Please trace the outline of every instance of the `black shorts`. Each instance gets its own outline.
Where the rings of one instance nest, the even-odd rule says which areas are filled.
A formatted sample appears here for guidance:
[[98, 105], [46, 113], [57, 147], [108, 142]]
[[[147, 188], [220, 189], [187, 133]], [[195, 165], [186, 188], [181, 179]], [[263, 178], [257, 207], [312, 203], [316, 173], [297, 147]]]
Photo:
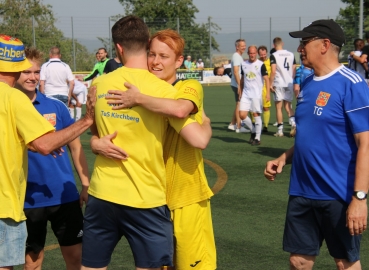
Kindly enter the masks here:
[[52, 229], [58, 240], [60, 246], [71, 246], [82, 242], [83, 230], [83, 215], [79, 200], [59, 205], [37, 208], [23, 209], [27, 218], [26, 222], [28, 234], [26, 245], [26, 253], [32, 251], [37, 254], [44, 248], [47, 231], [47, 222], [50, 221]]
[[135, 208], [117, 204], [96, 198], [90, 195], [85, 211], [84, 230], [82, 250], [82, 265], [87, 267], [96, 268], [106, 267], [110, 263], [112, 252], [122, 236], [125, 236], [131, 248], [134, 258], [136, 267], [145, 268], [158, 268], [162, 266], [172, 266], [173, 250], [173, 226], [170, 219], [170, 212], [167, 206], [145, 209]]
[[354, 262], [360, 259], [359, 253], [361, 236], [351, 236], [346, 225], [346, 211], [348, 206], [346, 202], [338, 201], [333, 201], [313, 200], [302, 197], [290, 196], [288, 206], [283, 241], [283, 249], [288, 252], [301, 255], [318, 256], [323, 240], [325, 240], [330, 254], [333, 258], [340, 259], [344, 259], [350, 262]]

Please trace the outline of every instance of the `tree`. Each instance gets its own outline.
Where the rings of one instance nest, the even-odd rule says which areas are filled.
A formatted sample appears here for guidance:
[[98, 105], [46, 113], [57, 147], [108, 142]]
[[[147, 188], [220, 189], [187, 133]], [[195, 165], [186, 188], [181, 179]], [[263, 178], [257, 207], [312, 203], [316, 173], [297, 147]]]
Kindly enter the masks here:
[[[186, 41], [185, 52], [184, 50], [185, 55], [191, 55], [193, 59], [203, 58], [206, 62], [210, 61], [209, 35], [218, 33], [216, 32], [221, 29], [216, 23], [212, 22], [210, 16], [207, 23], [203, 23], [199, 24], [195, 22], [195, 14], [198, 10], [191, 0], [118, 0], [124, 7], [125, 11], [125, 15], [132, 14], [143, 18], [149, 28], [151, 33], [155, 33], [156, 31], [168, 28], [178, 30], [185, 40]], [[219, 50], [219, 46], [214, 37], [211, 35], [211, 50]]]
[[[71, 39], [64, 37], [63, 33], [54, 26], [56, 20], [51, 9], [51, 6], [42, 4], [42, 0], [0, 0], [0, 15], [1, 17], [0, 32], [9, 35], [19, 38], [27, 46], [34, 46], [34, 40], [38, 49], [45, 53], [45, 61], [48, 56], [48, 52], [51, 47], [56, 46], [60, 47], [62, 55], [62, 60], [69, 64], [73, 70], [74, 65], [73, 56], [73, 43]], [[76, 70], [90, 70], [94, 63], [95, 59], [94, 55], [89, 53], [86, 47], [75, 41], [76, 53]]]
[[[351, 51], [353, 50], [353, 40], [359, 37], [359, 20], [358, 22], [359, 14], [359, 6], [360, 0], [340, 0], [347, 5], [345, 8], [341, 8], [337, 17], [336, 21], [343, 29], [345, 34], [346, 42], [346, 46], [343, 47], [343, 52], [345, 56]], [[369, 31], [369, 17], [364, 17], [364, 32]], [[369, 13], [369, 2], [364, 0], [364, 15]]]

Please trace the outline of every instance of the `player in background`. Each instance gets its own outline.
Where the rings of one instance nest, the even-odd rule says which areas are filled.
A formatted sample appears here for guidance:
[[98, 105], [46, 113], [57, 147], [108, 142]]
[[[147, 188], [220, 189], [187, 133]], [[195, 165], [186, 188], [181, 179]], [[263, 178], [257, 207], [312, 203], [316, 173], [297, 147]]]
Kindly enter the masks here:
[[295, 73], [296, 64], [294, 55], [293, 53], [283, 49], [283, 40], [279, 37], [273, 38], [273, 43], [276, 50], [270, 57], [271, 68], [270, 83], [270, 89], [274, 94], [274, 98], [276, 109], [276, 113], [278, 125], [278, 131], [273, 136], [280, 137], [284, 136], [283, 131], [283, 118], [282, 107], [284, 106], [289, 118], [289, 122], [294, 130], [295, 126], [294, 112], [291, 105], [293, 98], [293, 80]]
[[[270, 109], [271, 105], [270, 96], [270, 87], [267, 87], [266, 83], [264, 83], [263, 88], [262, 94], [263, 110], [263, 132], [268, 132], [268, 127], [270, 120]], [[258, 50], [259, 60], [263, 61], [263, 62], [265, 66], [269, 77], [270, 77], [271, 72], [270, 59], [268, 56], [268, 51], [267, 47], [263, 45], [258, 47]]]
[[[267, 71], [264, 63], [257, 59], [257, 47], [254, 45], [248, 47], [248, 51], [249, 59], [245, 61], [241, 64], [241, 72], [242, 76], [241, 81], [241, 86], [243, 90], [240, 102], [240, 109], [239, 113], [242, 123], [246, 125], [251, 131], [251, 136], [249, 142], [253, 145], [260, 145], [260, 141], [262, 126], [261, 114], [262, 110], [262, 91], [264, 82], [269, 89], [269, 79]], [[253, 125], [251, 119], [247, 116], [249, 111], [253, 116], [255, 121], [255, 125]], [[270, 99], [270, 96], [266, 98]]]
[[236, 105], [232, 118], [231, 122], [228, 127], [229, 130], [235, 130], [236, 133], [245, 133], [250, 131], [241, 126], [239, 114], [239, 104], [242, 91], [242, 88], [240, 84], [241, 76], [241, 63], [244, 61], [242, 55], [246, 49], [246, 41], [243, 39], [239, 39], [235, 41], [236, 52], [232, 55], [231, 66], [232, 75], [231, 80], [231, 87], [234, 94]]

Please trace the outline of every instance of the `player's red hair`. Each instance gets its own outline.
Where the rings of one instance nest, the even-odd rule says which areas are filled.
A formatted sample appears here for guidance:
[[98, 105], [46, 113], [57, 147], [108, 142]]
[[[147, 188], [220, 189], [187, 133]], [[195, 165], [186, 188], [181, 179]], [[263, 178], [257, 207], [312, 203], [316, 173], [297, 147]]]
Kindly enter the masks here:
[[174, 51], [177, 57], [182, 56], [183, 54], [185, 43], [184, 39], [183, 39], [177, 31], [170, 29], [167, 29], [156, 32], [152, 37], [151, 36], [150, 43], [153, 39], [157, 38], [159, 41], [164, 43]]

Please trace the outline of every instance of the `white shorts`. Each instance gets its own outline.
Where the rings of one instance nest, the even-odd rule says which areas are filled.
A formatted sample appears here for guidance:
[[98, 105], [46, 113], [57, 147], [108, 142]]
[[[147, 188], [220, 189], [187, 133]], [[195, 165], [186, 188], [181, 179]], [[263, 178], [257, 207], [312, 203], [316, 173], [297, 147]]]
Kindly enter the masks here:
[[293, 89], [292, 87], [275, 87], [274, 97], [274, 101], [285, 101], [292, 102], [294, 94]]
[[[87, 94], [86, 96], [87, 93], [84, 91], [81, 92], [77, 94], [76, 95], [77, 99], [80, 104], [86, 104], [86, 98]], [[72, 97], [71, 98], [71, 104], [75, 105], [77, 104], [76, 100]]]
[[242, 111], [249, 111], [255, 113], [261, 113], [262, 111], [262, 99], [260, 98], [246, 98], [242, 96], [240, 102], [240, 106], [239, 110]]

